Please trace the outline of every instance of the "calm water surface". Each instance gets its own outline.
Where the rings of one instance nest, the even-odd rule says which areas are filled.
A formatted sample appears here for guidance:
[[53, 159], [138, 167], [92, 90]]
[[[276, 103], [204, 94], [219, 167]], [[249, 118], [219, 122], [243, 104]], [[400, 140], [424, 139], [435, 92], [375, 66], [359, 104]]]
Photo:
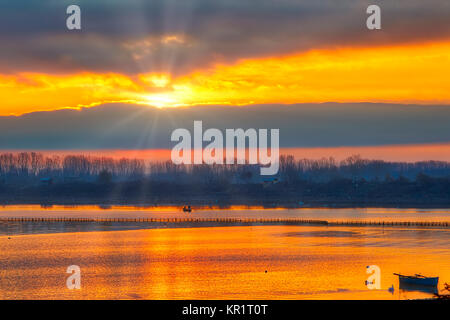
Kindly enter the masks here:
[[[420, 298], [432, 296], [421, 292], [401, 292], [393, 272], [412, 274], [420, 272], [426, 275], [440, 275], [442, 285], [445, 281], [450, 282], [450, 235], [448, 230], [432, 230], [397, 228], [386, 229], [374, 228], [290, 226], [264, 226], [260, 227], [243, 227], [164, 229], [47, 234], [0, 237], [0, 299], [106, 298], [111, 299], [304, 299], [312, 298], [327, 299], [387, 299]], [[377, 264], [381, 269], [382, 290], [369, 290], [364, 286], [366, 265]], [[70, 291], [65, 287], [67, 265], [78, 264], [82, 271], [82, 290]], [[393, 284], [396, 290], [392, 295], [386, 290]]]
[[[0, 235], [0, 299], [307, 299], [411, 299], [432, 297], [428, 292], [399, 290], [398, 279], [392, 273], [421, 274], [440, 277], [439, 290], [445, 282], [450, 283], [450, 228], [311, 226], [235, 226], [230, 227], [180, 228], [79, 232], [68, 232], [64, 227], [56, 233], [24, 234]], [[444, 210], [350, 209], [246, 210], [239, 208], [235, 210], [205, 210], [198, 214], [209, 216], [220, 215], [255, 217], [266, 217], [277, 215], [321, 219], [383, 219], [449, 221], [449, 212]], [[7, 208], [0, 209], [0, 216], [52, 215], [87, 216], [113, 215], [160, 216], [180, 215], [177, 208], [160, 210], [134, 210], [130, 208], [114, 208], [110, 211], [92, 207], [85, 210], [78, 208], [60, 208], [42, 209], [34, 207]], [[381, 269], [381, 290], [368, 290], [365, 285], [367, 265], [378, 265]], [[70, 265], [81, 266], [81, 290], [67, 290], [66, 285], [66, 268]], [[394, 284], [394, 294], [387, 291]]]
[[[214, 218], [218, 217], [237, 218], [288, 218], [319, 219], [332, 221], [341, 220], [373, 220], [396, 221], [450, 221], [450, 209], [409, 209], [377, 208], [346, 208], [342, 209], [332, 208], [306, 208], [286, 209], [278, 208], [274, 209], [260, 208], [251, 208], [239, 206], [235, 206], [230, 208], [224, 209], [194, 208], [194, 210], [189, 216], [203, 218]], [[188, 216], [188, 214], [182, 212], [181, 207], [142, 207], [120, 206], [56, 206], [47, 207], [36, 205], [14, 205], [10, 206], [0, 206], [0, 217], [77, 217], [104, 218], [108, 217], [113, 218], [156, 218], [160, 217], [169, 218], [178, 218]]]

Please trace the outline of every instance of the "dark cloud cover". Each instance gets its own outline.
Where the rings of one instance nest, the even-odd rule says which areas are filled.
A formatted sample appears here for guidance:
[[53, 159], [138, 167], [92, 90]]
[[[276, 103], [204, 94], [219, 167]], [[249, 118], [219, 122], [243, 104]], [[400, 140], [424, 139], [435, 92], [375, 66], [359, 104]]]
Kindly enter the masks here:
[[130, 105], [114, 104], [76, 110], [63, 110], [31, 113], [20, 116], [8, 116], [0, 117], [0, 149], [134, 149], [171, 148], [175, 143], [170, 141], [171, 132], [177, 128], [186, 128], [193, 131], [193, 120], [202, 120], [204, 129], [211, 128], [225, 129], [230, 128], [280, 129], [280, 147], [372, 146], [376, 145], [438, 143], [450, 142], [450, 106], [428, 106], [360, 103], [350, 104], [327, 103], [322, 104], [272, 105], [257, 105], [241, 107], [219, 106], [199, 106], [195, 107], [158, 109], [153, 107]]
[[[132, 0], [125, 1], [109, 0], [70, 0], [17, 0], [13, 1], [0, 1], [0, 72], [40, 71], [45, 72], [63, 72], [87, 70], [133, 73], [163, 71], [179, 74], [217, 62], [232, 62], [238, 59], [288, 53], [316, 48], [353, 45], [373, 45], [444, 39], [450, 38], [450, 0], [374, 0], [183, 0], [160, 0], [154, 1]], [[379, 4], [382, 9], [382, 31], [371, 32], [365, 28], [366, 9], [369, 4]], [[65, 26], [66, 8], [70, 4], [79, 4], [82, 10], [82, 31], [68, 31]], [[157, 39], [170, 34], [182, 35], [186, 43], [162, 42]], [[151, 47], [128, 45], [141, 43], [150, 38]]]

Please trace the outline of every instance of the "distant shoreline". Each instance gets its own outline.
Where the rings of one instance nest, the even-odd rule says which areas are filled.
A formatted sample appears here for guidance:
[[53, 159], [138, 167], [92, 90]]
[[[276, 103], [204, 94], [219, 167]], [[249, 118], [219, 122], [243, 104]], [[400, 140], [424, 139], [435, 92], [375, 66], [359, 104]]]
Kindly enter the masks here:
[[112, 206], [151, 207], [181, 207], [188, 205], [202, 209], [226, 209], [235, 206], [240, 206], [248, 208], [269, 209], [273, 209], [277, 208], [284, 209], [347, 209], [367, 208], [414, 209], [450, 209], [450, 203], [444, 201], [440, 203], [419, 201], [415, 202], [387, 201], [367, 201], [363, 202], [351, 201], [337, 201], [339, 200], [328, 201], [310, 200], [301, 205], [297, 202], [283, 201], [272, 201], [270, 202], [261, 200], [235, 201], [223, 202], [225, 201], [203, 200], [191, 200], [185, 199], [177, 201], [163, 201], [159, 202], [153, 201], [125, 201], [81, 199], [79, 200], [66, 200], [42, 201], [31, 199], [30, 200], [10, 201], [4, 201], [0, 200], [0, 206], [29, 205], [38, 205], [43, 207], [60, 206], [84, 206], [93, 205], [105, 209]]

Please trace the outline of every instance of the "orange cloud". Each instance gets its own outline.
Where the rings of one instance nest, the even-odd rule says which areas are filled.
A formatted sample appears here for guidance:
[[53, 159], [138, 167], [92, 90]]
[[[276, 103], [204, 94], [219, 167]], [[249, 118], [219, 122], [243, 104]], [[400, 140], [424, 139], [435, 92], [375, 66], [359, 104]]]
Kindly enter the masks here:
[[317, 103], [330, 101], [341, 102], [390, 102], [395, 103], [450, 104], [450, 42], [383, 47], [351, 48], [339, 48], [324, 50], [316, 50], [286, 56], [243, 60], [233, 65], [217, 65], [207, 70], [199, 70], [190, 74], [172, 79], [170, 74], [142, 74], [134, 76], [113, 73], [105, 74], [86, 73], [59, 75], [28, 73], [9, 75], [0, 75], [0, 94], [3, 98], [0, 108], [0, 115], [19, 114], [39, 110], [48, 110], [96, 105], [108, 102], [138, 103], [164, 107], [185, 106], [199, 104], [223, 104], [238, 105], [258, 103]]
[[63, 108], [73, 108], [97, 105], [105, 102], [120, 101], [124, 101], [136, 102], [132, 100], [139, 97], [136, 92], [142, 92], [146, 88], [141, 86], [135, 81], [126, 76], [118, 74], [102, 74], [84, 73], [72, 75], [53, 75], [30, 73], [20, 73], [22, 74], [12, 76], [0, 75], [0, 94], [3, 98], [3, 103], [0, 108], [0, 114], [20, 114], [35, 111], [51, 110]]
[[450, 43], [432, 43], [425, 45], [416, 45], [375, 48], [346, 48], [330, 50], [321, 50], [281, 57], [263, 59], [245, 60], [233, 66], [217, 66], [209, 72], [199, 72], [177, 79], [178, 90], [184, 92], [187, 103], [204, 102], [227, 102], [231, 104], [262, 103], [285, 103], [358, 102], [431, 103], [450, 103], [450, 80], [448, 76], [450, 69]]

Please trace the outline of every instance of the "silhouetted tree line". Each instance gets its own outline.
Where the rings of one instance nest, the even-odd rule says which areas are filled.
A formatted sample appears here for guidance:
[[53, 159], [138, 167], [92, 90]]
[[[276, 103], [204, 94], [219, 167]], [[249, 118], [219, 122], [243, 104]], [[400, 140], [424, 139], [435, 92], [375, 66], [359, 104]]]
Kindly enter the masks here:
[[399, 206], [448, 207], [450, 203], [450, 163], [433, 161], [410, 163], [368, 160], [355, 155], [339, 162], [332, 158], [316, 160], [301, 159], [297, 160], [290, 156], [281, 156], [278, 176], [261, 176], [259, 165], [176, 165], [171, 162], [155, 162], [132, 159], [119, 159], [78, 155], [48, 156], [32, 152], [0, 154], [0, 203], [54, 203], [77, 204], [83, 203], [118, 204], [167, 204], [218, 205], [240, 204], [278, 206], [315, 206], [319, 205], [342, 206]]
[[361, 158], [359, 155], [353, 155], [339, 162], [337, 162], [333, 157], [316, 160], [303, 159], [296, 161], [293, 156], [282, 156], [280, 159], [280, 174], [287, 180], [293, 182], [297, 180], [305, 180], [319, 182], [326, 182], [338, 179], [350, 179], [354, 180], [361, 179], [378, 181], [383, 180], [402, 179], [415, 180], [419, 174], [429, 175], [431, 177], [450, 177], [450, 163], [441, 161], [405, 162], [388, 162], [380, 160], [370, 160]]
[[[73, 180], [100, 181], [104, 183], [116, 181], [136, 180], [147, 178], [157, 181], [175, 181], [179, 183], [203, 183], [207, 184], [228, 183], [235, 184], [258, 183], [273, 179], [273, 177], [259, 176], [259, 165], [175, 165], [171, 161], [161, 162], [155, 162], [136, 159], [85, 156], [85, 155], [49, 156], [34, 152], [21, 152], [17, 153], [6, 153], [0, 154], [0, 182], [29, 181], [36, 181], [43, 178], [50, 178], [56, 181]], [[388, 181], [397, 179], [415, 181], [418, 175], [424, 175], [434, 178], [450, 178], [450, 162], [428, 161], [411, 163], [405, 162], [387, 162], [380, 160], [373, 160], [363, 159], [357, 154], [339, 162], [331, 157], [317, 160], [305, 159], [296, 160], [293, 156], [281, 156], [279, 172], [276, 178], [288, 184], [295, 184], [301, 181], [320, 182], [328, 182], [333, 180], [342, 179], [377, 181]]]
[[33, 181], [37, 178], [54, 178], [52, 179], [76, 178], [89, 180], [99, 177], [102, 172], [110, 174], [112, 179], [135, 178], [142, 177], [145, 173], [145, 164], [143, 160], [122, 158], [117, 160], [112, 158], [104, 157], [95, 157], [80, 155], [54, 156], [44, 156], [43, 154], [34, 152], [22, 152], [18, 153], [6, 153], [0, 154], [0, 176], [5, 180], [11, 181], [20, 180], [20, 181], [27, 180]]

